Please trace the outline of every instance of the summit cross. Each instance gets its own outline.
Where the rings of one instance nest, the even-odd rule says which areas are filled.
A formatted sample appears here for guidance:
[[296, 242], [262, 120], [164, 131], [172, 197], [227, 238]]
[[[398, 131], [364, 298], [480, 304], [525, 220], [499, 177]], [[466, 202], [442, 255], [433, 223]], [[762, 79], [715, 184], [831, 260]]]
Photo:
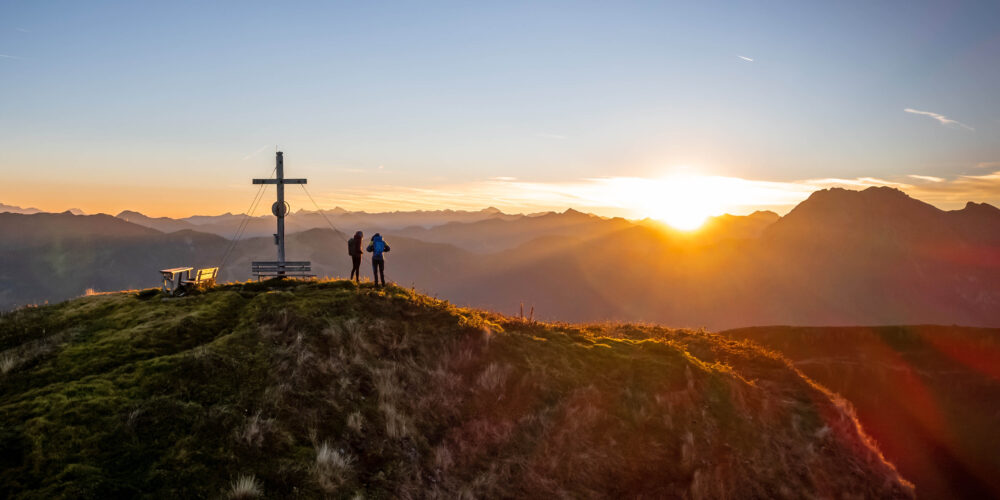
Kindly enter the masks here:
[[276, 245], [278, 246], [277, 255], [278, 269], [281, 269], [280, 274], [284, 274], [285, 260], [285, 242], [284, 219], [289, 210], [289, 205], [284, 199], [284, 184], [307, 184], [307, 179], [288, 179], [284, 178], [283, 165], [283, 153], [279, 151], [276, 154], [276, 179], [253, 179], [253, 184], [275, 184], [277, 189], [277, 200], [272, 206], [272, 213], [277, 217], [277, 231], [274, 235]]

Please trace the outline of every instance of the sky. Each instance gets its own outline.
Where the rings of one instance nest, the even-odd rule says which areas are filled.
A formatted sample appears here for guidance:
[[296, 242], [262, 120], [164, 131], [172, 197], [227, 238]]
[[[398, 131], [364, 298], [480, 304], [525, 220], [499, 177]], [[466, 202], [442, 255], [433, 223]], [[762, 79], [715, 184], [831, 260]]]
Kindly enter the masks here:
[[[56, 211], [75, 207], [90, 213], [135, 210], [158, 217], [246, 211], [256, 191], [250, 180], [271, 173], [276, 149], [283, 150], [288, 176], [309, 178], [308, 190], [320, 206], [372, 211], [496, 206], [510, 213], [575, 208], [605, 215], [670, 217], [678, 212], [747, 213], [760, 208], [785, 212], [817, 188], [891, 185], [945, 209], [961, 208], [967, 200], [1000, 205], [1000, 2], [845, 1], [841, 2], [294, 2], [51, 2], [1, 0], [0, 9], [0, 203]], [[294, 186], [288, 189], [293, 210], [314, 208], [306, 194]]]

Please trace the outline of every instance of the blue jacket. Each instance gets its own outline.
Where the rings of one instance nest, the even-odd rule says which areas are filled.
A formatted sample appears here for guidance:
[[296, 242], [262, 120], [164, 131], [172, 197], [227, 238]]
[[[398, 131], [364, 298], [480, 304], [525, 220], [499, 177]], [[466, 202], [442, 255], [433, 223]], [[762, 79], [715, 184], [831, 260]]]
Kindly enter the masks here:
[[388, 245], [382, 238], [380, 234], [376, 233], [372, 238], [371, 242], [366, 249], [366, 251], [373, 254], [372, 257], [373, 260], [384, 260], [384, 253], [390, 251], [390, 247]]

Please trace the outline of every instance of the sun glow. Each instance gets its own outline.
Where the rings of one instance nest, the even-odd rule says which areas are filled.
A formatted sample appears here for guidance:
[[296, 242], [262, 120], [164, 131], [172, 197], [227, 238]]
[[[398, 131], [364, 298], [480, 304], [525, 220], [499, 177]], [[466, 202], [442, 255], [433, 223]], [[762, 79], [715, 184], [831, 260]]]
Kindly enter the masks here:
[[713, 182], [713, 177], [685, 174], [669, 176], [652, 182], [647, 190], [644, 208], [648, 217], [659, 220], [679, 230], [691, 231], [700, 228], [710, 216], [722, 214], [727, 210], [724, 190], [718, 182]]

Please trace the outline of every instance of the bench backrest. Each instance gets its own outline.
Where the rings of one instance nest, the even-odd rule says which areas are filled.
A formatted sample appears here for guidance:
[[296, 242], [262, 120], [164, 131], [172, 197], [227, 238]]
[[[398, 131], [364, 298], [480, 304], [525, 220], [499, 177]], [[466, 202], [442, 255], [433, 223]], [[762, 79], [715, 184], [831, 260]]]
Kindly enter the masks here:
[[196, 276], [195, 280], [199, 282], [213, 280], [217, 277], [218, 270], [217, 266], [212, 268], [199, 269]]
[[256, 273], [259, 272], [276, 272], [280, 271], [291, 272], [302, 272], [311, 270], [311, 262], [305, 261], [285, 262], [282, 267], [278, 262], [268, 261], [258, 262], [252, 262], [252, 271]]

